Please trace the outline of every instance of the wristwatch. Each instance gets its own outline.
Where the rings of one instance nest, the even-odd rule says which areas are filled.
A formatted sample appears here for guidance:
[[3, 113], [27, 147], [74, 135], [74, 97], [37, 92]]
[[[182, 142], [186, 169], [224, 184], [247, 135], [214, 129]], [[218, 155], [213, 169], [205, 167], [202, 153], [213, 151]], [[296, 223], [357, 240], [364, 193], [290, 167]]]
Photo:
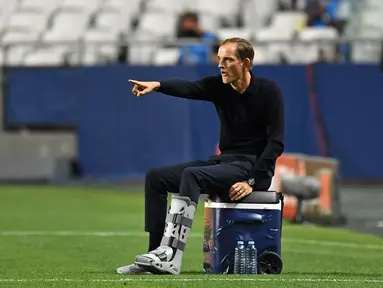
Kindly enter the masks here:
[[247, 181], [248, 185], [249, 184], [252, 188], [255, 183], [255, 179], [253, 178], [249, 178]]

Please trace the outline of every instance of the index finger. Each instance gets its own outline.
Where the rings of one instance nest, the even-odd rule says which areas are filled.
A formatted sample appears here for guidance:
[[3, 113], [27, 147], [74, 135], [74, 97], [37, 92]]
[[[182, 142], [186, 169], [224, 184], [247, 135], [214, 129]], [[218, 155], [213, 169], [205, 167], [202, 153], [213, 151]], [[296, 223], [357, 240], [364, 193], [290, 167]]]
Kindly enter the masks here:
[[138, 85], [142, 85], [143, 84], [139, 81], [130, 79], [128, 81], [131, 83]]

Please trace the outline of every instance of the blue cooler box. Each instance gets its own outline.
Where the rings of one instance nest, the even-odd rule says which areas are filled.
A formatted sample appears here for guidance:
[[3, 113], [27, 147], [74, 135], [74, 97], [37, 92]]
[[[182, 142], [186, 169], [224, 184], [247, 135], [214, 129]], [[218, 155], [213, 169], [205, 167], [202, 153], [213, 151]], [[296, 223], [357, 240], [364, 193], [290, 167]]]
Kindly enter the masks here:
[[243, 240], [246, 246], [249, 241], [254, 241], [258, 254], [258, 274], [278, 274], [282, 271], [281, 248], [281, 238], [283, 206], [283, 197], [282, 193], [271, 191], [255, 191], [237, 203], [233, 203], [222, 202], [218, 199], [213, 200], [209, 199], [205, 200], [204, 217], [204, 244], [203, 248], [204, 256], [204, 269], [206, 273], [223, 274], [233, 274], [234, 262], [234, 251], [238, 241]]

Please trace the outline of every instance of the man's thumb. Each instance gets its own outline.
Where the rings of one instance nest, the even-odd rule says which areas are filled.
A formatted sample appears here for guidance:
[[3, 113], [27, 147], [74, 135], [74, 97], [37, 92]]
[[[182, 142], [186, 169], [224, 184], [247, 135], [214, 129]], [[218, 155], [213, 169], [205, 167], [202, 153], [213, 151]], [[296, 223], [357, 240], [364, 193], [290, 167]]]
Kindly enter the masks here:
[[147, 88], [145, 88], [145, 89], [137, 93], [137, 96], [142, 96], [148, 93], [149, 93], [149, 89]]

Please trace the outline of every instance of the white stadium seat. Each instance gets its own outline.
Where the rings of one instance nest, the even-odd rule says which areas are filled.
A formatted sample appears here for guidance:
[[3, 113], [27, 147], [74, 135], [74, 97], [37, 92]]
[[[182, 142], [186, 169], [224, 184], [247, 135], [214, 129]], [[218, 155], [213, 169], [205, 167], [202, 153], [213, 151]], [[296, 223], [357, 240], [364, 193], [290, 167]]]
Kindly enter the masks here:
[[336, 41], [339, 37], [338, 33], [336, 29], [331, 27], [307, 27], [299, 33], [299, 39], [304, 43], [296, 46], [297, 52], [298, 55], [302, 55], [301, 62], [305, 63], [310, 62], [316, 62], [319, 58], [321, 49], [327, 59], [334, 59], [336, 52]]
[[46, 14], [42, 14], [30, 12], [17, 12], [13, 14], [12, 14], [9, 20], [8, 25], [8, 30], [18, 30], [36, 32], [40, 32], [44, 30], [47, 26], [48, 18]]
[[101, 43], [101, 44], [107, 42], [109, 43], [118, 41], [119, 37], [120, 36], [118, 31], [116, 30], [112, 32], [113, 31], [93, 30], [88, 30], [84, 35], [84, 39], [86, 42]]
[[24, 60], [24, 64], [27, 66], [57, 66], [62, 64], [64, 60], [64, 56], [65, 52], [64, 50], [51, 48], [46, 48], [48, 49], [41, 49], [34, 51], [31, 52], [27, 54]]
[[8, 31], [3, 35], [2, 42], [3, 44], [7, 45], [20, 43], [27, 42], [33, 43], [37, 41], [39, 39], [40, 33], [38, 32], [32, 32], [18, 31], [14, 31], [10, 30], [12, 31]]
[[3, 63], [5, 63], [8, 65], [15, 66], [19, 66], [24, 64], [24, 57], [31, 49], [30, 45], [18, 45], [16, 46], [12, 46], [8, 49], [3, 51]]
[[114, 12], [106, 12], [104, 11], [99, 13], [95, 24], [95, 27], [97, 30], [110, 31], [111, 33], [116, 32], [129, 32], [132, 21], [132, 17], [130, 15], [126, 15], [122, 13]]
[[61, 3], [60, 8], [63, 10], [69, 10], [80, 11], [93, 12], [101, 8], [102, 4], [104, 0], [88, 0], [84, 1], [78, 0], [61, 0]]
[[105, 0], [103, 7], [104, 10], [113, 11], [117, 11], [125, 13], [123, 14], [136, 15], [140, 9], [142, 2], [141, 0]]
[[77, 41], [84, 33], [87, 27], [89, 20], [89, 15], [90, 14], [86, 13], [61, 12], [55, 16], [53, 24], [51, 29], [47, 30], [46, 31], [43, 36], [43, 41], [48, 42], [56, 42], [73, 41]]
[[146, 13], [140, 18], [140, 22], [137, 28], [137, 34], [149, 33], [157, 36], [158, 37], [173, 37], [175, 33], [176, 25], [176, 15], [172, 14], [162, 13], [153, 11]]
[[293, 31], [287, 31], [281, 27], [275, 27], [271, 26], [271, 27], [264, 28], [258, 31], [255, 35], [255, 40], [263, 45], [267, 48], [269, 52], [273, 54], [273, 57], [277, 57], [279, 59], [281, 55], [288, 58], [291, 57], [291, 42], [293, 39]]
[[179, 56], [179, 49], [177, 48], [163, 48], [155, 51], [153, 63], [158, 66], [169, 66], [174, 65], [178, 62]]
[[149, 0], [147, 3], [148, 11], [154, 11], [166, 13], [172, 13], [176, 14], [177, 13], [181, 13], [188, 8], [188, 2], [190, 2], [191, 1], [183, 0], [179, 0], [177, 1], [177, 5], [174, 5], [174, 1], [172, 0]]
[[284, 29], [288, 33], [292, 33], [296, 31], [298, 26], [303, 23], [305, 23], [307, 17], [306, 16], [303, 12], [276, 12], [272, 18], [271, 27], [280, 28]]
[[247, 39], [251, 38], [252, 34], [252, 32], [250, 29], [232, 28], [222, 28], [217, 30], [217, 35], [220, 40], [224, 40], [225, 39], [234, 37], [238, 37], [242, 38]]
[[25, 11], [38, 13], [42, 13], [48, 15], [49, 15], [58, 8], [62, 0], [21, 0], [19, 8], [20, 11]]

